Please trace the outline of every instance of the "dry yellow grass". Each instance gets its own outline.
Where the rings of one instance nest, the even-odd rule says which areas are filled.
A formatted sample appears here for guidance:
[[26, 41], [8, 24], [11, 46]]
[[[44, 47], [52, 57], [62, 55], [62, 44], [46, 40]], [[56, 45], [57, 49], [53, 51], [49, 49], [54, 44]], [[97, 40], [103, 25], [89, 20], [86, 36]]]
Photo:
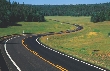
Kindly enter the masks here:
[[96, 37], [97, 33], [98, 32], [88, 32], [90, 33], [86, 35], [90, 36], [94, 35], [93, 36], [95, 35]]
[[[44, 43], [55, 49], [59, 50], [66, 53], [67, 54], [72, 55], [76, 57], [80, 58], [84, 60], [95, 64], [106, 68], [109, 69], [110, 69], [110, 37], [108, 37], [108, 33], [110, 32], [109, 29], [110, 31], [110, 24], [109, 24], [110, 22], [108, 21], [103, 22], [95, 23], [90, 22], [90, 17], [71, 17], [63, 16], [57, 17], [59, 16], [53, 17], [54, 16], [50, 16], [45, 18], [48, 18], [46, 19], [52, 18], [50, 19], [55, 19], [55, 18], [61, 21], [62, 22], [69, 22], [73, 24], [74, 23], [80, 24], [80, 25], [84, 26], [84, 29], [81, 31], [69, 34], [56, 35], [50, 36], [43, 37], [42, 36], [41, 41]], [[49, 39], [47, 42], [46, 38], [48, 37]]]

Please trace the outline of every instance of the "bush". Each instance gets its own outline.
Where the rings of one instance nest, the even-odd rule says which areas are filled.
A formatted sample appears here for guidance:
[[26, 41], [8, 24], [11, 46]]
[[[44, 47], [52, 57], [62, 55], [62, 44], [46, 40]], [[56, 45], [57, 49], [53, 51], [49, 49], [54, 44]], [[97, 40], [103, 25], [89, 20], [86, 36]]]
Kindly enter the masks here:
[[108, 33], [108, 36], [110, 36], [110, 33]]

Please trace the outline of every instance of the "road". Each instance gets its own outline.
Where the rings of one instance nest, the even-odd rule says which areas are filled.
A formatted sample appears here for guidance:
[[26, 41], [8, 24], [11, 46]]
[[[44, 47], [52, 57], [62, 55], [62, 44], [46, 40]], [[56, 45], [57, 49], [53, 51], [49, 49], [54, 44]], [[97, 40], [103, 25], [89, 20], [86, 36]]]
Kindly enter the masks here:
[[0, 51], [0, 71], [8, 71], [8, 69], [3, 57], [1, 52], [1, 48]]
[[[38, 59], [40, 58], [34, 55], [29, 51], [22, 45], [22, 42], [21, 42], [24, 37], [25, 36], [20, 36], [22, 37], [15, 37], [14, 39], [14, 37], [8, 41], [7, 41], [6, 45], [6, 49], [8, 52], [8, 53], [11, 57], [11, 60], [12, 58], [11, 62], [10, 60], [7, 56], [7, 54], [6, 55], [6, 56], [5, 56], [7, 60], [5, 61], [8, 63], [8, 67], [10, 71], [60, 71], [58, 69], [52, 66], [46, 62], [40, 59]], [[12, 60], [13, 60], [15, 63], [13, 63]], [[18, 69], [16, 68], [19, 67]]]
[[104, 70], [99, 68], [100, 67], [95, 67], [94, 65], [83, 61], [75, 58], [67, 55], [58, 51], [57, 51], [53, 49], [48, 48], [48, 46], [46, 49], [46, 45], [41, 44], [37, 43], [40, 41], [36, 42], [38, 40], [34, 40], [40, 36], [32, 36], [34, 37], [30, 37], [26, 39], [25, 40], [25, 44], [27, 44], [27, 47], [33, 51], [37, 52], [39, 55], [51, 62], [55, 64], [56, 65], [57, 65], [61, 66], [69, 71], [103, 71], [101, 70], [105, 71]]
[[[20, 70], [18, 70], [14, 64], [13, 63], [7, 56], [7, 53], [6, 56], [5, 56], [7, 60], [5, 61], [8, 63], [8, 67], [10, 71], [18, 71], [22, 70], [20, 71], [61, 71], [62, 70], [67, 71], [65, 70], [70, 71], [105, 71], [98, 68], [94, 67], [94, 65], [88, 63], [87, 65], [86, 62], [83, 61], [67, 55], [58, 51], [57, 51], [53, 49], [47, 48], [46, 45], [44, 45], [40, 43], [39, 44], [39, 39], [37, 39], [41, 36], [31, 36], [33, 37], [27, 36], [21, 36], [19, 37], [17, 36], [7, 41], [6, 42], [6, 49], [8, 52], [8, 53], [19, 68]], [[31, 52], [24, 47], [23, 44], [27, 45], [28, 49], [32, 50], [32, 52]], [[33, 51], [37, 53], [37, 55], [33, 54]], [[24, 38], [24, 42], [22, 45], [22, 42], [21, 42]], [[37, 56], [38, 55], [40, 56]], [[44, 59], [46, 60], [43, 60]]]
[[[3, 42], [2, 47], [4, 47], [0, 49], [2, 49], [2, 53], [5, 59], [5, 61], [8, 67], [9, 71], [109, 71], [101, 67], [97, 66], [94, 65], [84, 61], [68, 55], [59, 51], [53, 49], [43, 44], [39, 41], [39, 38], [43, 35], [45, 34], [41, 34], [39, 35], [34, 35], [18, 36], [20, 35], [14, 36], [12, 37], [7, 39], [7, 40]], [[83, 27], [75, 24], [72, 25], [75, 25], [77, 28], [74, 30], [67, 30], [66, 33], [69, 33], [81, 30], [82, 28], [83, 30]], [[51, 33], [49, 34], [48, 32], [48, 36], [49, 35], [53, 35], [53, 33], [51, 34]], [[56, 33], [58, 34], [62, 34], [62, 32], [58, 32], [60, 33]], [[45, 35], [46, 37], [46, 34]]]

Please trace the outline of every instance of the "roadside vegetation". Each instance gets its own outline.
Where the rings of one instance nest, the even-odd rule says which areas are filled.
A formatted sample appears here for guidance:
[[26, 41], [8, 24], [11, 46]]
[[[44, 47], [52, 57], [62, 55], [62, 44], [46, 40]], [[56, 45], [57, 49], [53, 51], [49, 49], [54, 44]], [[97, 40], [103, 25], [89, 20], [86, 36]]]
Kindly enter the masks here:
[[[64, 22], [72, 24], [76, 24], [80, 25], [84, 27], [84, 29], [80, 31], [68, 34], [67, 33], [59, 35], [57, 34], [50, 36], [46, 36], [41, 38], [40, 40], [47, 45], [48, 45], [53, 48], [65, 53], [76, 57], [95, 64], [106, 68], [109, 69], [110, 69], [110, 2], [106, 3], [94, 4], [89, 4], [67, 5], [37, 5], [23, 4], [19, 4], [19, 2], [14, 2], [14, 0], [11, 4], [10, 0], [0, 0], [0, 36], [15, 34], [22, 34], [22, 33], [24, 29], [24, 33], [32, 33], [36, 34], [50, 32], [56, 32], [74, 29], [77, 27], [68, 24], [64, 24]], [[53, 21], [52, 20], [58, 20], [57, 22]], [[48, 40], [46, 39], [47, 37], [48, 39]], [[53, 19], [51, 20], [48, 19]]]
[[[57, 19], [62, 22], [70, 22], [71, 24], [75, 23], [83, 26], [84, 28], [83, 30], [69, 34], [65, 34], [59, 35], [57, 34], [55, 35], [42, 37], [40, 40], [45, 44], [55, 49], [65, 53], [76, 57], [81, 59], [95, 64], [106, 68], [109, 69], [110, 69], [110, 38], [108, 34], [110, 31], [110, 24], [109, 24], [110, 22], [108, 21], [103, 22], [95, 23], [90, 22], [90, 17], [78, 17], [62, 16], [48, 16], [45, 18], [50, 19], [50, 18], [53, 19]], [[48, 39], [48, 40], [46, 39], [47, 37]]]
[[15, 34], [22, 34], [24, 29], [24, 33], [33, 33], [34, 34], [45, 33], [48, 32], [46, 33], [51, 32], [58, 32], [62, 30], [73, 29], [77, 28], [74, 26], [68, 25], [70, 24], [66, 25], [68, 24], [63, 24], [63, 26], [60, 22], [56, 22], [49, 20], [46, 21], [48, 22], [18, 22], [16, 26], [12, 26], [5, 28], [0, 28], [0, 36], [8, 35]]
[[18, 2], [14, 2], [14, 0], [11, 4], [10, 0], [0, 0], [0, 28], [4, 28], [5, 26], [5, 28], [13, 25], [16, 25], [17, 22], [22, 22], [20, 21], [29, 22], [44, 22], [45, 21], [44, 16], [41, 12], [38, 11], [40, 10], [38, 10], [34, 7], [30, 5], [25, 5], [23, 1], [23, 4], [19, 4]]
[[45, 20], [44, 16], [71, 16], [75, 17], [86, 16], [91, 16], [91, 20], [90, 21], [95, 23], [97, 22], [110, 21], [110, 2], [106, 3], [94, 4], [83, 4], [71, 5], [73, 4], [67, 5], [37, 5], [25, 4], [24, 2], [21, 4], [18, 3], [20, 2], [14, 2], [14, 0], [11, 4], [10, 0], [0, 0], [0, 28], [7, 27], [14, 25], [16, 25], [17, 22], [25, 21], [26, 22], [44, 22]]

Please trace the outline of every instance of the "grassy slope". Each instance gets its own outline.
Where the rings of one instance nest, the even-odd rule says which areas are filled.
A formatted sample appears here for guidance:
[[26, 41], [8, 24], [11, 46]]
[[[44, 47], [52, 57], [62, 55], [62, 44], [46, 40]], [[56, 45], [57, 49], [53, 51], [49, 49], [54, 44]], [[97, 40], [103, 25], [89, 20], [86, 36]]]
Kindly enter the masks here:
[[[41, 39], [42, 42], [45, 43], [55, 49], [59, 50], [68, 54], [71, 55], [75, 56], [82, 59], [103, 67], [105, 67], [109, 69], [110, 69], [110, 37], [108, 37], [108, 33], [110, 32], [110, 22], [107, 21], [105, 22], [94, 23], [90, 22], [90, 17], [76, 17], [62, 16], [58, 17], [60, 16], [49, 16], [45, 18], [50, 19], [57, 19], [63, 22], [67, 22], [80, 24], [80, 25], [84, 26], [84, 29], [81, 31], [74, 33], [69, 34], [59, 35], [43, 37]], [[48, 37], [49, 39], [47, 42], [46, 38]], [[93, 51], [95, 50], [100, 50], [98, 51]]]

